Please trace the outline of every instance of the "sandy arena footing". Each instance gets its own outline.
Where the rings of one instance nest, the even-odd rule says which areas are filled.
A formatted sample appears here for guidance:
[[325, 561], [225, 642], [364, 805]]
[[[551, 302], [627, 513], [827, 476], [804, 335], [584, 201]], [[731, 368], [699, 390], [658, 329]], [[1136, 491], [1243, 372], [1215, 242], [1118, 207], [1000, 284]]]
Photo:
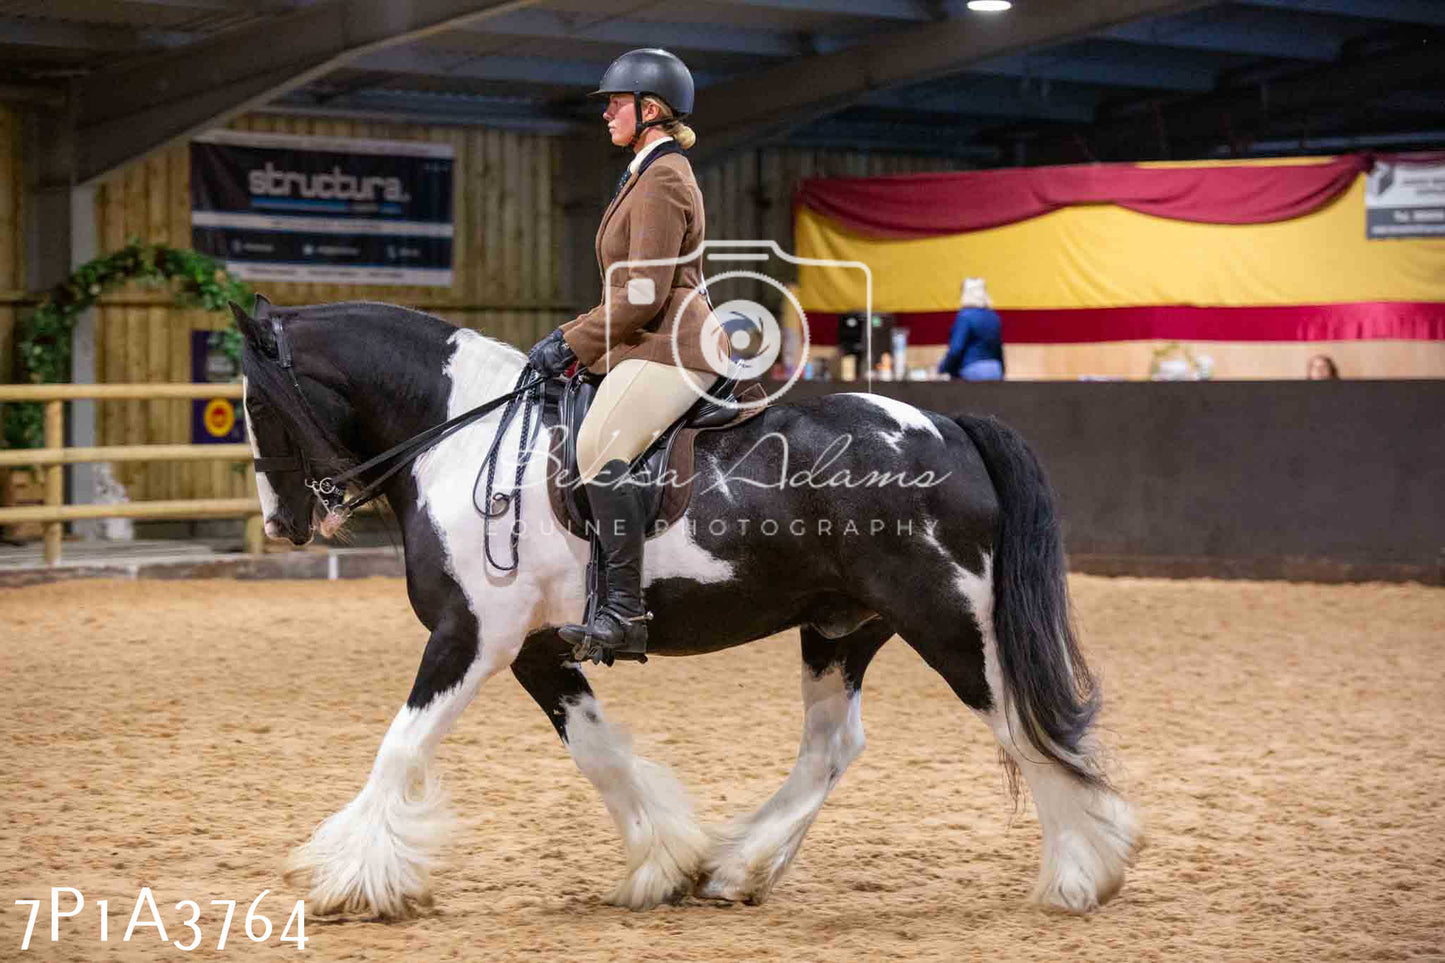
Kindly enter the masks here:
[[[577, 771], [541, 712], [507, 673], [484, 688], [439, 756], [461, 829], [437, 883], [435, 914], [403, 924], [310, 920], [306, 958], [317, 960], [1061, 960], [1240, 960], [1283, 961], [1438, 959], [1445, 953], [1445, 717], [1445, 590], [1414, 585], [1307, 585], [1073, 577], [1071, 581], [1088, 654], [1106, 684], [1105, 724], [1119, 782], [1147, 819], [1150, 842], [1121, 895], [1091, 919], [1046, 915], [1024, 905], [1039, 864], [1039, 827], [1032, 807], [1012, 813], [990, 735], [900, 639], [888, 643], [869, 672], [863, 698], [868, 747], [824, 809], [790, 872], [762, 907], [690, 903], [637, 914], [602, 903], [623, 870], [622, 850], [598, 795]], [[0, 959], [145, 961], [180, 954], [147, 929], [121, 940], [139, 889], [150, 885], [171, 939], [190, 939], [175, 903], [190, 898], [202, 905], [200, 959], [295, 958], [276, 938], [296, 894], [279, 879], [284, 855], [361, 787], [383, 732], [409, 689], [426, 635], [409, 610], [400, 579], [342, 581], [71, 581], [0, 591], [6, 787], [0, 800]], [[611, 717], [633, 729], [639, 752], [673, 767], [712, 823], [752, 809], [783, 781], [795, 756], [801, 716], [795, 634], [726, 652], [590, 673]], [[89, 904], [49, 942], [49, 887], [77, 887]], [[265, 945], [245, 939], [239, 914], [263, 888], [277, 931]], [[243, 900], [226, 950], [215, 950], [221, 910], [210, 899]], [[29, 897], [46, 901], [29, 952], [19, 954]], [[99, 944], [96, 899], [109, 899], [109, 943]]]

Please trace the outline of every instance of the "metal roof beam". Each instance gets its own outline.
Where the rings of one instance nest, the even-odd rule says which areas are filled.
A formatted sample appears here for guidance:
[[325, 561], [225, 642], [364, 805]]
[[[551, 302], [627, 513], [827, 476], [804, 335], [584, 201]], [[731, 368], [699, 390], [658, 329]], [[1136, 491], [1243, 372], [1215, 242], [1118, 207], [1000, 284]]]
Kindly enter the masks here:
[[1001, 148], [991, 144], [977, 144], [965, 134], [952, 136], [948, 133], [925, 127], [905, 128], [895, 125], [877, 126], [836, 123], [830, 120], [793, 131], [785, 138], [770, 142], [768, 146], [819, 149], [835, 149], [857, 152], [861, 147], [881, 152], [899, 152], [901, 143], [906, 143], [909, 153], [963, 158], [986, 163], [995, 163], [1001, 158]]
[[1180, 18], [1134, 22], [1109, 28], [1097, 35], [1105, 39], [1167, 47], [1329, 63], [1339, 55], [1343, 43], [1335, 36], [1310, 30], [1303, 22], [1293, 29], [1283, 29], [1276, 25], [1253, 22], [1198, 22]]
[[1100, 160], [1149, 157], [1164, 137], [1171, 146], [1197, 150], [1202, 141], [1209, 148], [1222, 141], [1246, 146], [1253, 137], [1267, 136], [1280, 122], [1318, 110], [1366, 104], [1393, 91], [1432, 81], [1443, 74], [1437, 44], [1422, 41], [1393, 52], [1348, 63], [1327, 65], [1258, 85], [1220, 91], [1214, 94], [1163, 105], [1157, 111], [1102, 120], [1089, 128], [1041, 137], [1029, 153], [1039, 163], [1066, 162], [1080, 159], [1081, 138]]
[[577, 40], [621, 45], [626, 47], [647, 46], [663, 47], [675, 51], [721, 52], [767, 57], [790, 57], [801, 52], [798, 40], [793, 36], [775, 31], [704, 24], [678, 24], [633, 20], [599, 19], [594, 22], [574, 19], [549, 10], [532, 9], [519, 11], [465, 28], [466, 32], [487, 36]]
[[908, 92], [888, 91], [872, 93], [860, 101], [860, 105], [898, 109], [939, 111], [964, 117], [1041, 120], [1078, 123], [1092, 123], [1095, 108], [1092, 98], [1070, 97], [1066, 98], [1026, 96], [1015, 89], [1009, 92], [993, 91], [968, 92], [964, 90], [917, 95]]
[[926, 0], [724, 0], [731, 6], [787, 11], [793, 11], [840, 16], [853, 16], [871, 19], [883, 19], [901, 21], [926, 22], [935, 19]]
[[186, 32], [147, 29], [125, 26], [10, 17], [0, 17], [0, 42], [6, 45], [33, 46], [72, 50], [129, 52], [151, 48], [183, 45], [194, 39], [194, 35]]
[[283, 12], [315, 3], [321, 0], [131, 0], [138, 5], [182, 9], [261, 14]]
[[464, 97], [392, 90], [366, 90], [347, 93], [321, 101], [302, 91], [293, 91], [255, 112], [307, 116], [405, 120], [424, 123], [495, 126], [541, 133], [559, 133], [578, 129], [580, 125], [576, 119], [536, 101], [519, 98]]
[[70, 175], [77, 184], [89, 182], [176, 139], [216, 125], [321, 76], [360, 56], [530, 5], [534, 0], [435, 0], [341, 0], [309, 6], [169, 52], [136, 58], [84, 78], [77, 87], [74, 168]]
[[[1348, 135], [1294, 139], [1261, 140], [1251, 143], [1245, 153], [1249, 155], [1286, 154], [1305, 152], [1345, 152], [1375, 147], [1433, 146], [1445, 143], [1445, 130], [1422, 130], [1413, 132]], [[1229, 148], [1220, 147], [1211, 152], [1215, 156], [1229, 156]]]
[[899, 28], [871, 41], [831, 53], [803, 57], [698, 91], [698, 117], [707, 119], [708, 134], [693, 150], [702, 164], [757, 138], [776, 134], [855, 103], [870, 92], [962, 72], [980, 61], [1074, 40], [1136, 18], [1181, 12], [1208, 5], [1207, 0], [1091, 0], [1084, 2], [1019, 5], [1005, 16], [960, 18]]
[[595, 86], [607, 66], [605, 61], [554, 60], [549, 58], [479, 54], [421, 46], [409, 46], [388, 49], [353, 60], [346, 65], [347, 69], [400, 75], [504, 81], [557, 86]]
[[1242, 5], [1295, 12], [1325, 14], [1421, 25], [1445, 26], [1445, 5], [1435, 0], [1319, 0], [1235, 0]]
[[36, 104], [48, 107], [63, 109], [68, 104], [64, 87], [56, 85], [26, 84], [12, 84], [0, 83], [0, 102]]
[[968, 72], [1037, 80], [1057, 80], [1109, 86], [1144, 88], [1193, 93], [1212, 91], [1216, 82], [1216, 72], [1212, 69], [1185, 64], [1168, 65], [1155, 62], [1147, 62], [1148, 58], [1097, 58], [1058, 53], [1044, 53], [991, 58], [968, 66]]

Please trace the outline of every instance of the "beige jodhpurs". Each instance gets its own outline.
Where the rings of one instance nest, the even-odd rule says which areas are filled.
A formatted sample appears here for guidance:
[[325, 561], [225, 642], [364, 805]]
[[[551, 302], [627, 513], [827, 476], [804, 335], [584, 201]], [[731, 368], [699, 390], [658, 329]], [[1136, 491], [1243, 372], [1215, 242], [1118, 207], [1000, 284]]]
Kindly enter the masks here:
[[705, 387], [712, 382], [696, 372], [689, 376], [673, 365], [632, 358], [621, 361], [603, 379], [579, 431], [577, 446], [579, 473], [583, 482], [591, 482], [608, 462], [618, 458], [629, 462], [644, 451], [670, 424], [685, 413], [700, 398], [692, 383]]

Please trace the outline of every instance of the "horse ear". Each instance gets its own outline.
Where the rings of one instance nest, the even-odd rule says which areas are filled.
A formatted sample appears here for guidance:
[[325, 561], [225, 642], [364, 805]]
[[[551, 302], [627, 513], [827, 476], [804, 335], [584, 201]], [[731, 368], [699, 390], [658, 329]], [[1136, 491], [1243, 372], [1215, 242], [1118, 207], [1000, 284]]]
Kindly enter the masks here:
[[230, 310], [236, 323], [237, 328], [245, 335], [249, 337], [251, 332], [254, 328], [255, 323], [252, 317], [239, 305], [234, 301], [228, 299], [227, 303]]
[[[247, 343], [267, 353], [274, 354], [275, 352], [273, 336], [269, 330], [269, 325], [263, 324], [233, 301], [228, 301], [228, 305], [235, 319], [238, 329]], [[258, 306], [262, 304], [270, 305], [258, 296]]]
[[264, 295], [258, 293], [255, 295], [252, 313], [256, 320], [263, 321], [268, 320], [270, 315], [271, 303]]

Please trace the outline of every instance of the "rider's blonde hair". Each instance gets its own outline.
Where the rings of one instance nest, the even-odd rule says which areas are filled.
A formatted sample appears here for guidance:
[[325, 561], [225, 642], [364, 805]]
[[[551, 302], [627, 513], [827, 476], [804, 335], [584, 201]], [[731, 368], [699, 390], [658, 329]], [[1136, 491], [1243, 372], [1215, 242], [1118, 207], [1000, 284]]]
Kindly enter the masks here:
[[690, 149], [696, 142], [696, 134], [689, 126], [674, 117], [674, 112], [666, 102], [653, 95], [643, 95], [642, 100], [643, 105], [652, 104], [658, 108], [662, 117], [669, 121], [659, 126], [665, 133], [674, 138], [683, 149]]

